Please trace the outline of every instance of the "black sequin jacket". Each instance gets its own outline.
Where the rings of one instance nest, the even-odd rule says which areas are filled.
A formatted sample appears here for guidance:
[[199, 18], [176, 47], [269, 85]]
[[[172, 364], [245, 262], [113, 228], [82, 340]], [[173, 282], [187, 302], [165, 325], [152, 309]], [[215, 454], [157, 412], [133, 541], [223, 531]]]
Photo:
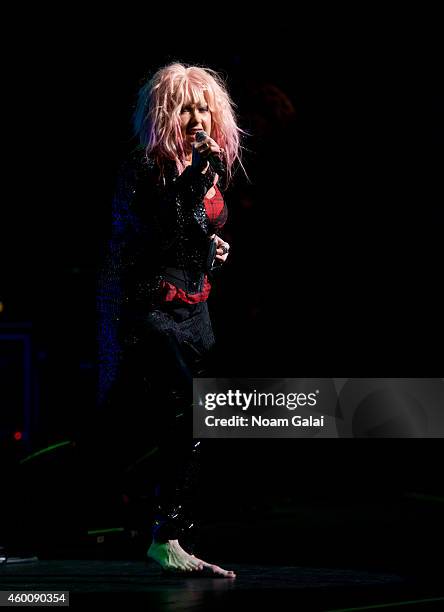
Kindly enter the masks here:
[[199, 169], [188, 166], [180, 176], [174, 163], [166, 163], [162, 175], [154, 162], [146, 159], [143, 153], [136, 153], [126, 170], [126, 190], [130, 193], [128, 226], [123, 255], [125, 289], [127, 293], [124, 299], [150, 306], [162, 278], [181, 277], [181, 287], [188, 293], [198, 293], [202, 290], [205, 273], [210, 273], [214, 256], [214, 242], [209, 238], [213, 232], [205, 210], [204, 197], [213, 184], [215, 176], [210, 167], [204, 175]]

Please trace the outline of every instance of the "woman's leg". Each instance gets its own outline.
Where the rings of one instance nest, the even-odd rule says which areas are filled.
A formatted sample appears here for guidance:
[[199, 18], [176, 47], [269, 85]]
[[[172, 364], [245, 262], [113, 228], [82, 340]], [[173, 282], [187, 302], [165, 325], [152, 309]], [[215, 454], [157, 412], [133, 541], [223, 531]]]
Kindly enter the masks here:
[[197, 371], [202, 372], [204, 358], [214, 344], [214, 340], [206, 303], [193, 308], [182, 307], [170, 312], [173, 321], [169, 329], [161, 324], [162, 334], [156, 340], [161, 343], [157, 348], [159, 357], [158, 364], [162, 364], [163, 373], [157, 372], [155, 392], [164, 414], [160, 447], [160, 459], [161, 471], [156, 483], [158, 495], [156, 513], [152, 531], [153, 541], [147, 554], [166, 570], [205, 573], [213, 576], [234, 577], [234, 573], [208, 563], [189, 554], [180, 546], [179, 539], [192, 540], [196, 509], [194, 505], [200, 464], [201, 442], [192, 438], [192, 380]]

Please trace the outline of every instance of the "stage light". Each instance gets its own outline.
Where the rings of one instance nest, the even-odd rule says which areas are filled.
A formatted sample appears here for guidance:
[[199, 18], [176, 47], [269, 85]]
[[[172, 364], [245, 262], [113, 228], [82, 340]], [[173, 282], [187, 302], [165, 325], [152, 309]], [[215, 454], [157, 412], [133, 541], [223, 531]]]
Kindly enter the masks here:
[[22, 432], [18, 431], [16, 431], [13, 436], [16, 441], [18, 441], [22, 439]]

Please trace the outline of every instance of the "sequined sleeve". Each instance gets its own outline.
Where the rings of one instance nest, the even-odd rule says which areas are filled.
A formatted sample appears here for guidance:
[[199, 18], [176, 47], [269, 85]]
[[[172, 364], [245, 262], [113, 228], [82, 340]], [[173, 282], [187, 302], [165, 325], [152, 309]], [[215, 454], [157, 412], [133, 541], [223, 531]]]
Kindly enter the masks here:
[[179, 176], [173, 168], [156, 184], [156, 216], [164, 234], [168, 236], [170, 243], [183, 233], [186, 228], [195, 225], [199, 226], [204, 232], [208, 233], [208, 223], [204, 203], [204, 197], [213, 184], [215, 175], [211, 168], [204, 174], [189, 166]]

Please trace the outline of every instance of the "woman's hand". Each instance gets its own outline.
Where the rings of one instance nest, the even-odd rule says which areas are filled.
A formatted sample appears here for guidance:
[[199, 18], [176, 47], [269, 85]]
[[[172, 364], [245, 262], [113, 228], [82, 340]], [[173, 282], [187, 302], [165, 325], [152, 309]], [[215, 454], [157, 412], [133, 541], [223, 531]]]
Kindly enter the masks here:
[[192, 165], [198, 167], [203, 164], [202, 174], [205, 174], [209, 167], [209, 163], [207, 160], [208, 156], [212, 154], [222, 155], [222, 150], [216, 142], [216, 141], [208, 136], [206, 136], [204, 140], [200, 141], [194, 141], [193, 146]]
[[210, 154], [214, 153], [218, 155], [222, 155], [222, 151], [218, 144], [213, 139], [208, 136], [206, 136], [204, 140], [200, 141], [195, 141], [193, 145], [196, 150], [203, 159], [207, 158]]
[[229, 254], [230, 245], [215, 234], [210, 237], [216, 242], [216, 255], [215, 259], [223, 263], [225, 262]]

